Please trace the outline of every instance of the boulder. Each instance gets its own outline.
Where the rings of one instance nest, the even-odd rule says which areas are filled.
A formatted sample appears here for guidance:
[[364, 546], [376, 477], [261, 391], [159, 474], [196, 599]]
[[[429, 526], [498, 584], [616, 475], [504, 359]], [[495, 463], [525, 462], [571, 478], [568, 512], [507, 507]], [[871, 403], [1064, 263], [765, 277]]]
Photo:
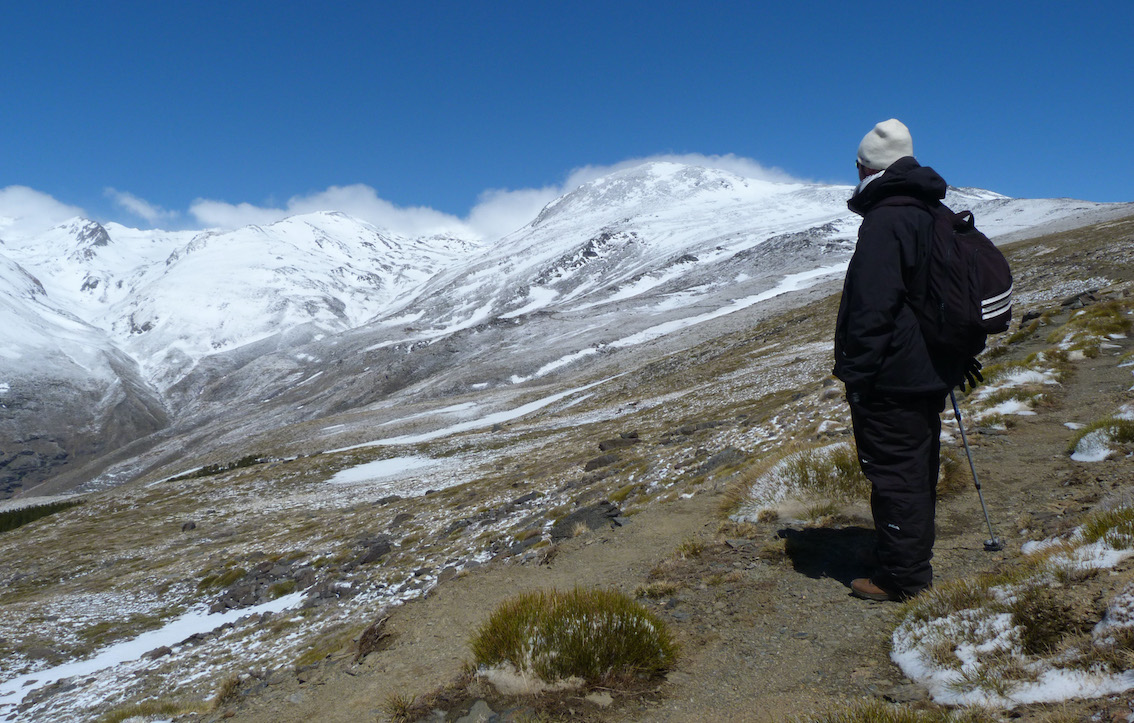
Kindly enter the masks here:
[[592, 471], [609, 465], [617, 462], [619, 458], [617, 454], [608, 453], [592, 459], [585, 463], [584, 468], [585, 471]]
[[379, 561], [393, 550], [391, 538], [385, 535], [381, 535], [374, 538], [367, 539], [363, 543], [364, 549], [355, 562], [359, 565], [364, 565], [373, 563]]
[[553, 525], [550, 532], [551, 539], [553, 542], [573, 537], [577, 528], [581, 524], [592, 530], [603, 528], [614, 528], [621, 524], [615, 519], [620, 517], [622, 511], [611, 502], [605, 500], [595, 504], [581, 508], [562, 518]]

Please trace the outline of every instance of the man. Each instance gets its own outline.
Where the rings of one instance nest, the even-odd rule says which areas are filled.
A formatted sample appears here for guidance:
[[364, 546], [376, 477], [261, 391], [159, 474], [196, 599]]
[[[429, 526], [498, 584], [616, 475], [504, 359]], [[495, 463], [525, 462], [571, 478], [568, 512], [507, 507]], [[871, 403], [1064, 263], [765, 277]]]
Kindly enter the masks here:
[[[915, 595], [930, 585], [942, 410], [949, 390], [963, 380], [967, 360], [927, 346], [910, 302], [926, 292], [925, 272], [933, 230], [933, 215], [909, 197], [934, 207], [945, 197], [946, 183], [934, 170], [915, 161], [909, 128], [895, 118], [878, 123], [863, 139], [858, 149], [857, 165], [860, 182], [847, 206], [863, 217], [855, 251], [847, 270], [836, 326], [834, 374], [845, 383], [861, 467], [872, 485], [871, 505], [876, 531], [877, 571], [870, 577], [852, 580], [852, 594], [871, 600], [900, 600]], [[902, 196], [907, 202], [890, 205], [882, 201]]]

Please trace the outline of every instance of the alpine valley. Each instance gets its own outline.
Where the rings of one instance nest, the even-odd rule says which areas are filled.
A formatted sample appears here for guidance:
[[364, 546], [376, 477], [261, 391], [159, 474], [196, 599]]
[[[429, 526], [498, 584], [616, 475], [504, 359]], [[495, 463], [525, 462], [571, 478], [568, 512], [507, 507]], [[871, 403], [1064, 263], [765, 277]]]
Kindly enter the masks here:
[[[316, 213], [226, 232], [143, 231], [79, 218], [34, 237], [0, 239], [0, 298], [6, 322], [0, 330], [0, 497], [48, 495], [103, 489], [159, 468], [173, 473], [233, 455], [230, 449], [255, 447], [259, 437], [272, 449], [313, 448], [305, 423], [351, 412], [362, 412], [316, 442], [325, 447], [354, 442], [407, 411], [475, 399], [478, 414], [509, 406], [512, 399], [580, 371], [617, 370], [743, 322], [730, 315], [775, 297], [807, 298], [806, 289], [842, 278], [859, 220], [845, 208], [850, 187], [770, 183], [699, 167], [654, 162], [585, 184], [549, 204], [528, 225], [494, 242], [451, 237], [404, 238], [338, 213]], [[1003, 237], [1096, 219], [1123, 206], [1067, 200], [1021, 200], [975, 189], [950, 189], [947, 205], [972, 209], [987, 235]]]
[[[843, 274], [854, 247], [859, 218], [846, 209], [851, 186], [767, 182], [691, 165], [649, 163], [591, 181], [552, 201], [524, 226], [501, 238], [404, 237], [333, 211], [294, 216], [271, 225], [199, 232], [140, 230], [78, 218], [36, 235], [0, 237], [0, 513], [69, 505], [0, 533], [0, 721], [242, 722], [399, 720], [778, 721], [859, 699], [930, 706], [934, 681], [911, 683], [890, 659], [893, 607], [848, 599], [846, 584], [873, 534], [866, 500], [795, 499], [778, 487], [760, 490], [775, 508], [745, 510], [764, 468], [791, 453], [841, 445], [852, 437], [841, 386], [831, 377], [831, 340]], [[1004, 550], [991, 557], [975, 495], [941, 491], [934, 565], [947, 582], [1013, 567], [1035, 571], [1022, 550], [1063, 534], [1128, 491], [1131, 446], [1088, 425], [1129, 411], [1134, 297], [1134, 206], [1063, 199], [1015, 199], [978, 188], [950, 188], [947, 205], [973, 211], [979, 227], [1004, 248], [1016, 279], [1017, 323], [994, 344], [1000, 380], [962, 399]], [[494, 692], [467, 663], [469, 636], [505, 599], [519, 591], [600, 587], [632, 594], [674, 630], [683, 652], [665, 677], [541, 700]], [[1134, 556], [1043, 592], [1053, 619], [1069, 619], [1055, 662], [1114, 609], [1134, 620]], [[1060, 720], [1119, 720], [1104, 694], [1130, 678], [1127, 666]], [[1040, 698], [1009, 700], [989, 695], [976, 700], [1019, 709], [1022, 720], [1051, 722]], [[1073, 428], [1096, 435], [1090, 463], [1065, 452]], [[943, 447], [962, 460], [955, 421], [946, 414]]]

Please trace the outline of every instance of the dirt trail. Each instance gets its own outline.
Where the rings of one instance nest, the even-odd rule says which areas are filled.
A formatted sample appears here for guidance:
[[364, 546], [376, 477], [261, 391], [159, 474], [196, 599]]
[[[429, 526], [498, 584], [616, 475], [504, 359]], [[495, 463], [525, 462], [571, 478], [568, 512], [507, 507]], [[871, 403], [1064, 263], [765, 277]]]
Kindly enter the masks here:
[[[235, 721], [257, 722], [386, 720], [381, 706], [393, 694], [421, 695], [457, 678], [468, 655], [465, 642], [498, 602], [531, 588], [602, 586], [633, 592], [660, 568], [678, 591], [647, 603], [674, 626], [685, 651], [678, 665], [654, 691], [613, 692], [614, 703], [603, 709], [578, 697], [564, 703], [579, 719], [613, 721], [781, 721], [820, 711], [835, 702], [878, 696], [897, 701], [924, 700], [924, 693], [906, 680], [888, 658], [895, 606], [850, 598], [848, 581], [870, 571], [871, 524], [864, 508], [836, 526], [816, 528], [764, 522], [744, 539], [722, 527], [717, 513], [722, 489], [646, 508], [623, 527], [606, 532], [592, 532], [561, 544], [550, 564], [492, 565], [443, 584], [426, 598], [393, 610], [388, 626], [393, 645], [355, 664], [347, 653], [299, 675], [274, 676], [227, 713]], [[1067, 383], [1053, 394], [1053, 404], [1032, 417], [1017, 417], [1008, 433], [973, 433], [970, 438], [996, 533], [1007, 544], [1003, 552], [985, 552], [982, 544], [989, 534], [972, 486], [940, 500], [935, 565], [937, 580], [955, 579], [1015, 564], [1022, 542], [1065, 531], [1105, 495], [1120, 492], [1134, 477], [1129, 459], [1113, 459], [1088, 465], [1072, 462], [1064, 451], [1071, 434], [1064, 422], [1087, 422], [1113, 413], [1122, 400], [1130, 398], [1131, 369], [1117, 367], [1115, 357], [1134, 346], [1124, 339], [1119, 349], [1079, 362]], [[1069, 704], [1082, 715], [1108, 710], [1106, 700]], [[704, 543], [701, 553], [683, 558], [674, 551], [690, 538]], [[1042, 705], [1018, 710], [1020, 720], [1043, 720]], [[450, 721], [466, 710], [474, 698], [448, 707]], [[1013, 350], [1013, 358], [1041, 348], [1038, 339]], [[517, 703], [490, 699], [497, 712]]]

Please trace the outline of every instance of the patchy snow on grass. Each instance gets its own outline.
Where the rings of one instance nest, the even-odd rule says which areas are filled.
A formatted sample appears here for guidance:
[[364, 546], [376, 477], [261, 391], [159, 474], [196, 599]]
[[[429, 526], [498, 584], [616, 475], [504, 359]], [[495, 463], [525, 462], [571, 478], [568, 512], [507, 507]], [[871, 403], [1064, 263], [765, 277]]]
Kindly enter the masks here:
[[1134, 583], [1126, 586], [1122, 592], [1110, 601], [1102, 619], [1095, 627], [1092, 632], [1092, 636], [1097, 639], [1108, 637], [1116, 630], [1134, 628]]
[[807, 492], [801, 482], [801, 477], [814, 465], [822, 465], [832, 458], [836, 453], [848, 451], [849, 445], [843, 441], [826, 446], [812, 449], [803, 449], [786, 455], [752, 481], [749, 487], [744, 501], [731, 518], [737, 521], [756, 521], [761, 511], [779, 503], [793, 495]]
[[436, 440], [468, 431], [489, 427], [518, 419], [580, 392], [596, 387], [622, 375], [616, 375], [579, 387], [570, 389], [538, 399], [510, 410], [490, 414], [461, 422], [436, 430], [419, 434], [407, 434], [368, 442], [328, 451], [328, 453], [338, 453], [376, 446], [409, 445]]
[[1082, 462], [1099, 462], [1114, 454], [1114, 450], [1109, 447], [1110, 439], [1109, 431], [1105, 428], [1095, 430], [1084, 435], [1079, 441], [1070, 457], [1073, 461]]
[[[1134, 554], [1126, 528], [1115, 527], [1093, 542], [1087, 544], [1083, 526], [1067, 537], [1026, 543], [1021, 552], [1043, 559], [1029, 579], [988, 588], [984, 605], [971, 606], [981, 595], [953, 595], [943, 589], [932, 590], [911, 602], [905, 617], [893, 633], [891, 658], [908, 677], [926, 688], [935, 702], [946, 705], [1010, 708], [1029, 703], [1054, 703], [1074, 698], [1091, 698], [1134, 690], [1134, 671], [1094, 662], [1087, 656], [1091, 651], [1070, 650], [1034, 656], [1025, 651], [1024, 632], [1030, 620], [1016, 617], [1027, 613], [1011, 612], [1011, 606], [1027, 588], [1048, 590], [1060, 572], [1111, 569]], [[1115, 646], [1114, 632], [1134, 626], [1134, 585], [1129, 585], [1109, 602], [1106, 612], [1091, 633], [1096, 649]]]
[[979, 415], [978, 419], [988, 416], [1000, 415], [1033, 416], [1037, 413], [1031, 409], [1028, 402], [1014, 399], [1010, 399], [987, 408]]
[[[210, 631], [240, 618], [254, 614], [279, 612], [299, 604], [303, 598], [303, 593], [292, 593], [260, 606], [223, 613], [208, 614], [201, 608], [189, 612], [171, 621], [159, 629], [144, 633], [130, 640], [110, 646], [88, 659], [68, 662], [52, 668], [14, 677], [0, 684], [0, 716], [13, 712], [15, 708], [29, 693], [62, 680], [89, 677], [140, 659], [148, 652], [164, 646], [174, 646], [195, 634]], [[72, 703], [81, 710], [89, 706], [91, 702], [83, 703], [79, 694]]]

